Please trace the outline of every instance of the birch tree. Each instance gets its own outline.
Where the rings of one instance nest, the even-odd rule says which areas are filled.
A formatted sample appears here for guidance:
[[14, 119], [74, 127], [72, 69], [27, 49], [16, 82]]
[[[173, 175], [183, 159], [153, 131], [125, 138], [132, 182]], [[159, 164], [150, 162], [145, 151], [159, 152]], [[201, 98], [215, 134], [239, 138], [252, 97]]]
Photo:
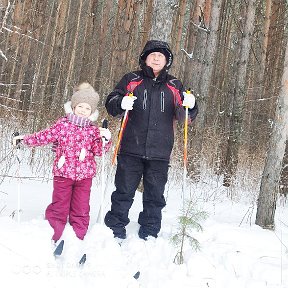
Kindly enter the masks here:
[[282, 84], [276, 109], [276, 112], [271, 135], [269, 148], [266, 159], [264, 170], [261, 181], [260, 191], [258, 201], [256, 219], [256, 224], [266, 229], [274, 229], [274, 219], [276, 207], [277, 193], [279, 189], [279, 183], [284, 155], [288, 132], [288, 43], [287, 43], [285, 56], [284, 69], [282, 80]]

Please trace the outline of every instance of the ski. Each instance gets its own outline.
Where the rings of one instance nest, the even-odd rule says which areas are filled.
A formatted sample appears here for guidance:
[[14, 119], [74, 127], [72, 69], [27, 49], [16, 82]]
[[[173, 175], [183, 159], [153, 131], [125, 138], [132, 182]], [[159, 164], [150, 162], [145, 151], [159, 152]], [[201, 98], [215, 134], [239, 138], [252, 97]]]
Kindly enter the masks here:
[[86, 254], [83, 254], [83, 255], [78, 263], [79, 263], [80, 266], [83, 266], [85, 264], [86, 260]]
[[[53, 253], [53, 256], [54, 254], [55, 258], [57, 258], [62, 255], [63, 250], [64, 246], [64, 240], [61, 240], [59, 244], [56, 247]], [[78, 263], [80, 265], [78, 266], [83, 266], [85, 263], [87, 258], [86, 254], [87, 253], [83, 254]]]
[[120, 246], [121, 248], [122, 244], [126, 238], [126, 235], [125, 238], [121, 238], [117, 237], [114, 236], [114, 238], [119, 246]]
[[55, 257], [60, 256], [62, 254], [64, 245], [64, 240], [61, 240], [60, 242], [56, 247], [53, 254]]
[[137, 280], [138, 280], [140, 275], [140, 271], [137, 271], [133, 277]]

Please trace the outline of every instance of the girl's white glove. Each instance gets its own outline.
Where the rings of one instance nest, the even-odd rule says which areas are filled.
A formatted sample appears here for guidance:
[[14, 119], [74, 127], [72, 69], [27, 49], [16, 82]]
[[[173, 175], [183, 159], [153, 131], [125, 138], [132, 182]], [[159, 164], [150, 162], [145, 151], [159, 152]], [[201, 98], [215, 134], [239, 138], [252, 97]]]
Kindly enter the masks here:
[[124, 96], [121, 103], [121, 108], [124, 110], [132, 110], [133, 108], [134, 102], [137, 98], [138, 97], [132, 96]]
[[20, 135], [13, 137], [12, 144], [13, 142], [13, 146], [17, 146], [24, 138], [25, 135]]
[[187, 108], [192, 109], [195, 105], [195, 96], [191, 93], [189, 93], [183, 92], [184, 97], [183, 104], [181, 104], [185, 107], [189, 107]]
[[101, 136], [103, 140], [104, 138], [105, 143], [108, 143], [111, 138], [111, 133], [109, 129], [107, 128], [105, 128], [99, 127], [100, 132], [100, 136]]

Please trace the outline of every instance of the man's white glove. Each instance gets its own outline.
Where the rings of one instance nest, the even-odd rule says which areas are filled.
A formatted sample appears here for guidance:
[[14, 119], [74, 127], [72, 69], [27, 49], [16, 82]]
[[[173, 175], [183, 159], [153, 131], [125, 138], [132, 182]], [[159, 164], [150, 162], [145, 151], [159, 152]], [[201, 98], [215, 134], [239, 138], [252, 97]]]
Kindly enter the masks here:
[[102, 139], [104, 138], [105, 143], [108, 143], [111, 138], [111, 133], [109, 129], [105, 128], [99, 127], [100, 133], [100, 137], [101, 135]]
[[12, 144], [13, 142], [13, 146], [17, 146], [24, 138], [25, 135], [20, 135], [13, 137]]
[[183, 104], [181, 104], [185, 107], [189, 107], [187, 108], [192, 109], [195, 105], [195, 96], [191, 93], [183, 92], [184, 97]]
[[132, 110], [133, 108], [134, 102], [137, 98], [138, 97], [132, 96], [124, 96], [121, 103], [121, 108], [124, 110]]

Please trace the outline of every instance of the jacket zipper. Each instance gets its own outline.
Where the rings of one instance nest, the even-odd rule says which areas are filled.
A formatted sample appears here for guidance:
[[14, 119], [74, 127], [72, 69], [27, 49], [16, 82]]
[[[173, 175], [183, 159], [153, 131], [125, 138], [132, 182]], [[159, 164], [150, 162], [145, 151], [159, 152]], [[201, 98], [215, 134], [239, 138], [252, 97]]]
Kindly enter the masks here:
[[164, 110], [165, 105], [165, 101], [163, 100], [165, 100], [164, 93], [165, 92], [161, 91], [161, 112], [164, 112], [165, 108]]
[[144, 92], [143, 106], [143, 110], [146, 110], [147, 106], [147, 89], [145, 89]]

